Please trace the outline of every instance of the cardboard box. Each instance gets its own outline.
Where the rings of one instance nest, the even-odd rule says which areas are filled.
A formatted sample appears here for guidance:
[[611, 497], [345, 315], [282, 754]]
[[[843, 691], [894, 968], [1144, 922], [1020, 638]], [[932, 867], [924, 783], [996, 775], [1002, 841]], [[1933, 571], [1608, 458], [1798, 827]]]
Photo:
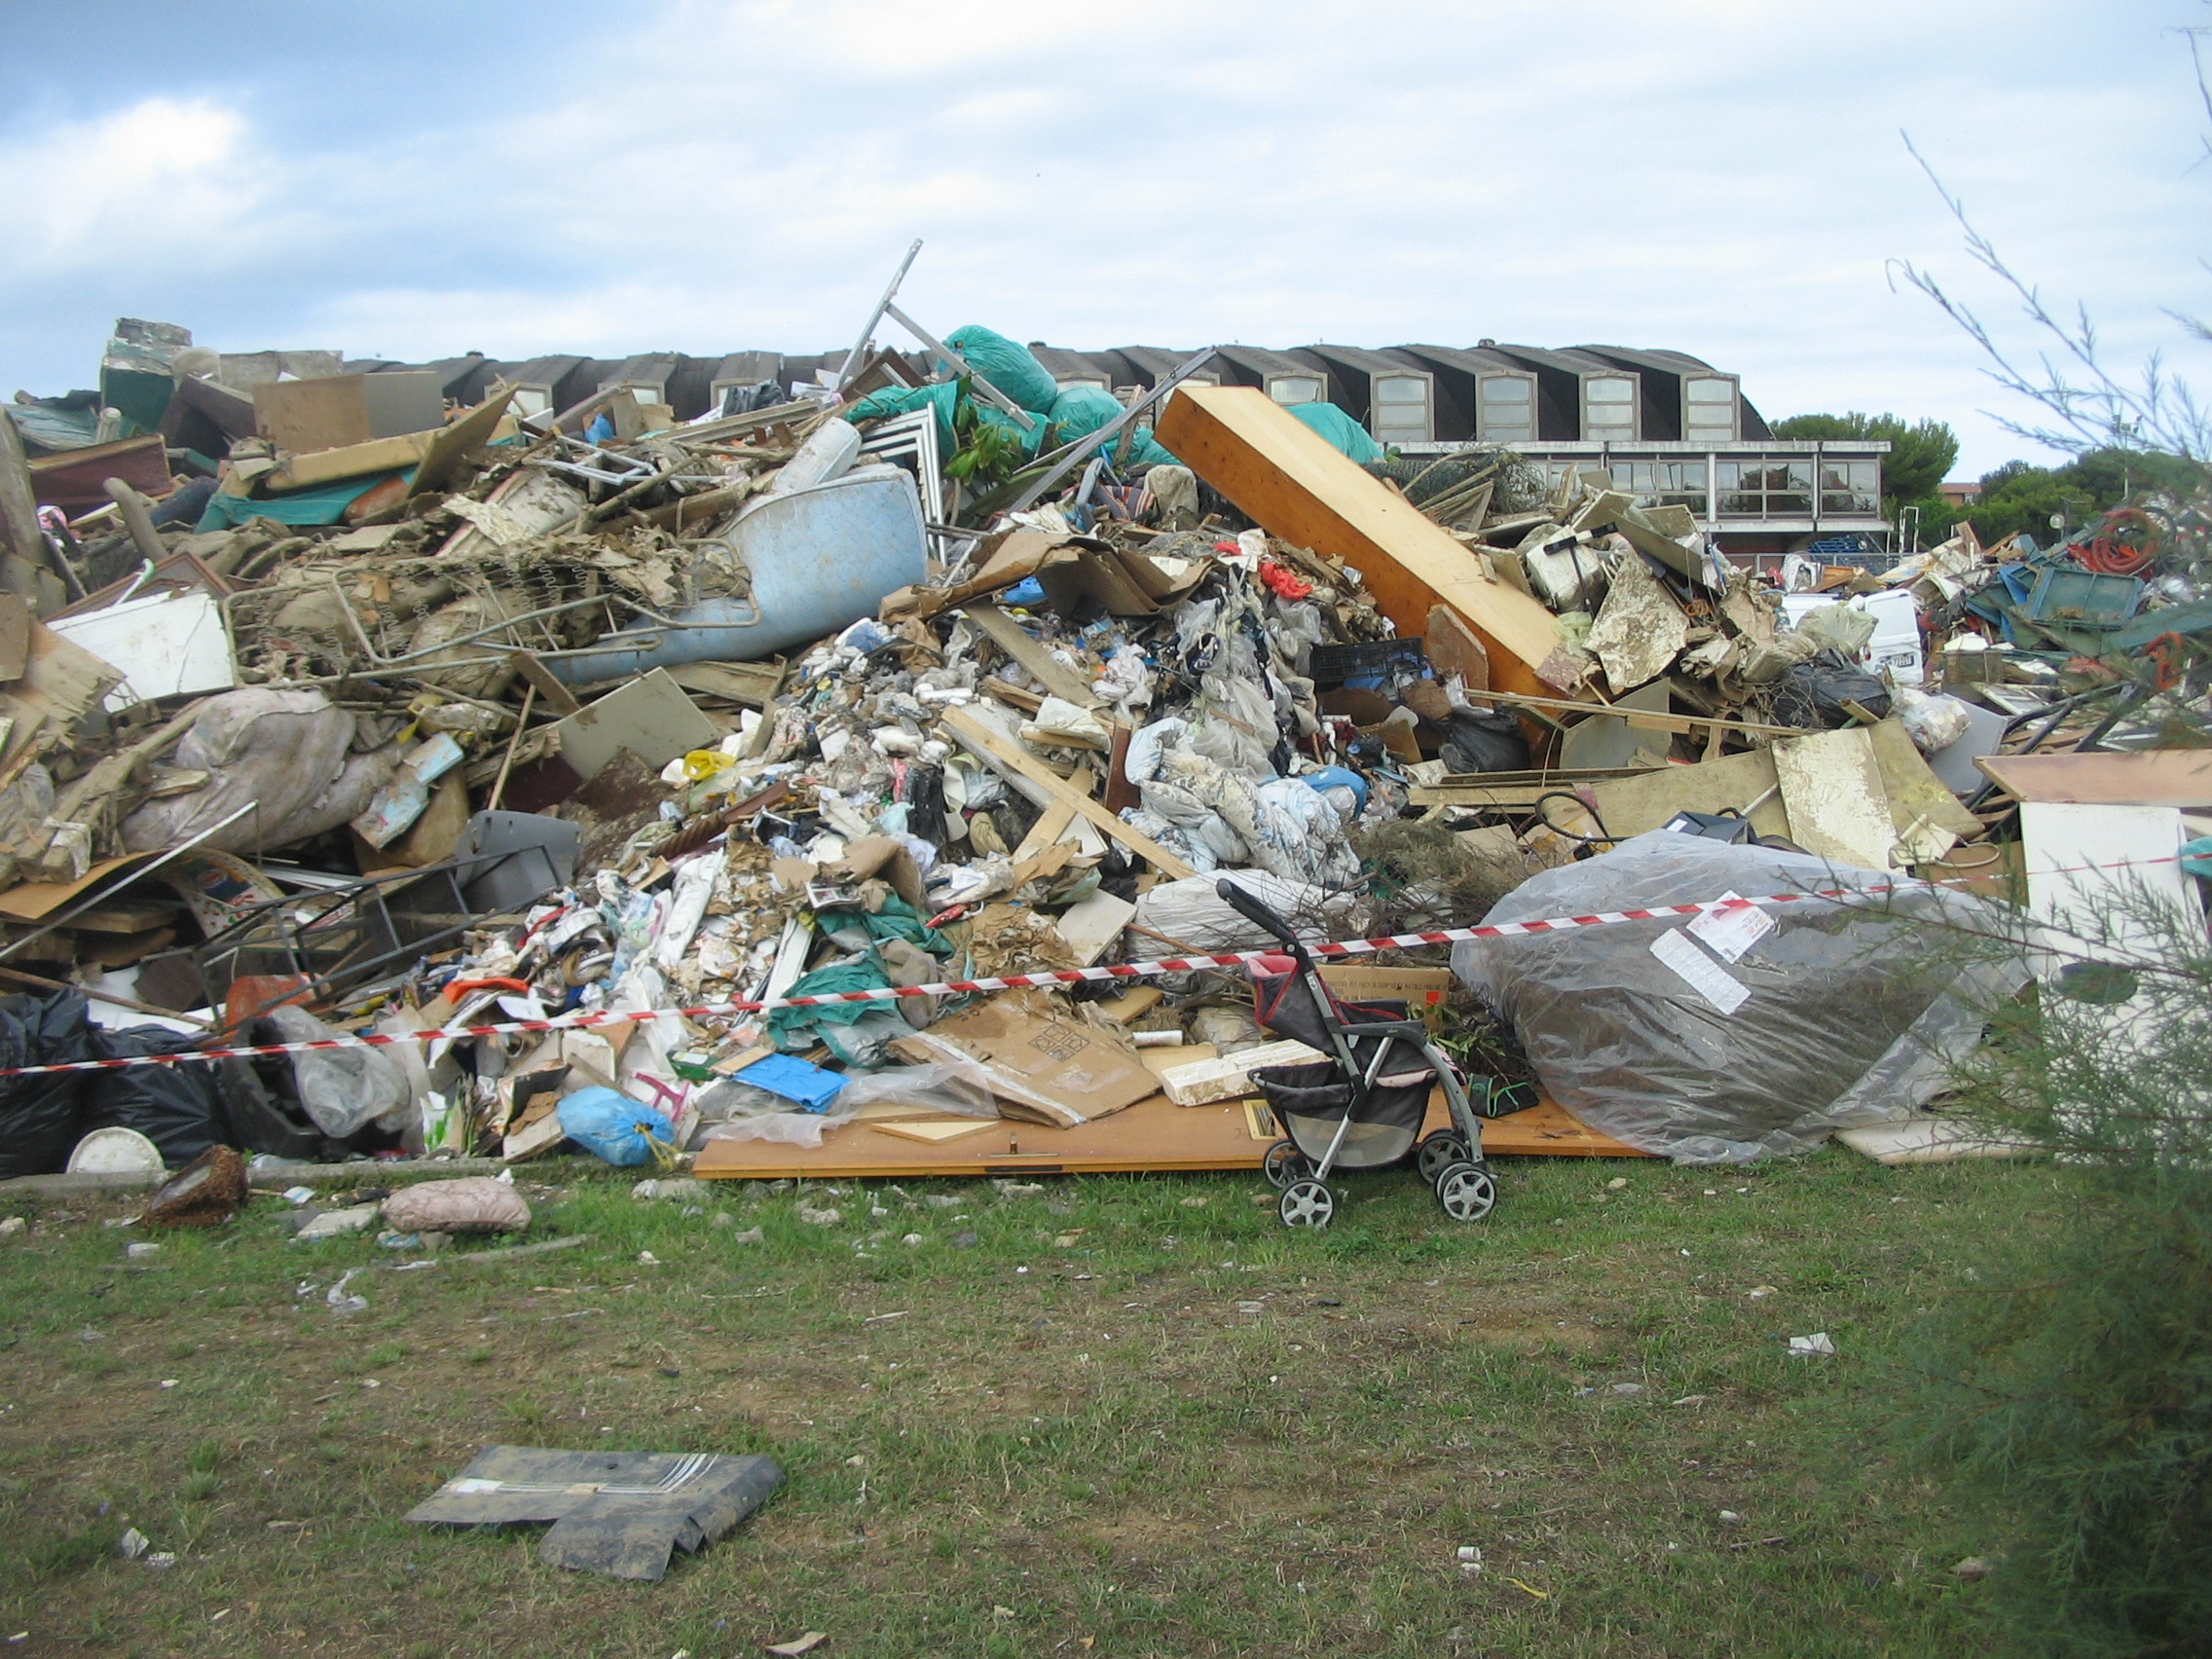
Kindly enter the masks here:
[[255, 387], [253, 396], [258, 433], [293, 453], [311, 453], [438, 428], [444, 424], [443, 401], [438, 375], [430, 371], [397, 371], [274, 382]]
[[1043, 992], [1009, 992], [944, 1019], [890, 1046], [901, 1057], [914, 1063], [972, 1061], [983, 1069], [1003, 1116], [1070, 1128], [1117, 1112], [1159, 1091], [1159, 1082], [1131, 1049], [1121, 1046], [1108, 1035], [1059, 1012]]
[[1320, 967], [1320, 976], [1335, 995], [1346, 1001], [1404, 1000], [1412, 1016], [1423, 1019], [1433, 1029], [1441, 1023], [1444, 1008], [1456, 980], [1452, 971], [1444, 968], [1391, 968], [1331, 964]]

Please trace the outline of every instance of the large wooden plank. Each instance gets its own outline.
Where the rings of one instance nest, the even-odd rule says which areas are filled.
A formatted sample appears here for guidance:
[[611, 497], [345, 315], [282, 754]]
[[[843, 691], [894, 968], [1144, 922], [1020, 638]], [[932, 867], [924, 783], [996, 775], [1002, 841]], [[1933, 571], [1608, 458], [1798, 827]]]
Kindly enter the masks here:
[[1583, 668], [1561, 648], [1557, 619], [1534, 598], [1485, 576], [1480, 559], [1403, 498], [1372, 477], [1255, 387], [1182, 386], [1168, 398], [1157, 431], [1161, 442], [1271, 534], [1358, 569], [1371, 595], [1403, 635], [1420, 635], [1431, 607], [1443, 603], [1466, 621], [1488, 653], [1491, 684], [1499, 689], [1528, 693], [1572, 689], [1582, 679]]
[[955, 707], [946, 709], [942, 721], [964, 745], [998, 771], [1024, 779], [1044, 792], [1053, 804], [1065, 804], [1172, 878], [1181, 879], [1197, 872], [1183, 861], [1087, 795], [1078, 795], [1055, 772], [967, 710]]
[[[1110, 1116], [1069, 1129], [1001, 1122], [988, 1131], [932, 1145], [898, 1136], [862, 1122], [832, 1130], [818, 1149], [760, 1141], [710, 1140], [698, 1154], [693, 1173], [701, 1179], [791, 1179], [1021, 1176], [1060, 1173], [1257, 1170], [1275, 1134], [1265, 1111], [1248, 1115], [1240, 1101], [1180, 1109], [1157, 1094]], [[1482, 1124], [1486, 1156], [1640, 1157], [1647, 1156], [1581, 1124], [1545, 1099], [1535, 1107]], [[1443, 1128], [1449, 1121], [1438, 1093], [1423, 1129]], [[1417, 1180], [1410, 1167], [1379, 1173], [1376, 1180]]]
[[2090, 752], [2045, 755], [1987, 755], [1974, 761], [1980, 770], [2015, 800], [2047, 803], [2167, 806], [2183, 808], [2212, 808], [2212, 750], [2160, 750], [2129, 754]]

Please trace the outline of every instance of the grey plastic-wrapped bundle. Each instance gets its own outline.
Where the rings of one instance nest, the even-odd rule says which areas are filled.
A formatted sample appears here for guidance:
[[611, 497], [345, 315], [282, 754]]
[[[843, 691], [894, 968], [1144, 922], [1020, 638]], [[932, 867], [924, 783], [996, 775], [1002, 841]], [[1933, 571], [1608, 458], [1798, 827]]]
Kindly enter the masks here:
[[1758, 924], [1706, 930], [1720, 951], [1691, 937], [1688, 917], [1662, 917], [1456, 944], [1452, 964], [1459, 978], [1508, 1019], [1550, 1096], [1586, 1124], [1641, 1150], [1688, 1163], [1729, 1162], [1810, 1150], [1835, 1129], [1895, 1120], [1925, 1104], [1979, 1035], [1987, 1007], [2017, 990], [2028, 976], [2003, 912], [1963, 893], [1915, 886], [1880, 893], [1895, 877], [1786, 852], [1658, 830], [1629, 840], [1607, 855], [1535, 874], [1484, 918], [1493, 924], [1783, 893], [1847, 889], [1869, 896], [1760, 906], [1775, 925], [1732, 962], [1727, 953]]

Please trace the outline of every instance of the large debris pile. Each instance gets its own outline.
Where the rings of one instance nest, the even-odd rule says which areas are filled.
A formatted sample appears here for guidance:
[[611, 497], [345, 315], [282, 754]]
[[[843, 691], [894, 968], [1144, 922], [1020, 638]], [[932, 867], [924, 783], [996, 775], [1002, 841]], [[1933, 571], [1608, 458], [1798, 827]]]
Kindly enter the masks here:
[[[208, 1066], [194, 1097], [39, 1090], [37, 1137], [5, 1147], [11, 1173], [48, 1165], [87, 1127], [141, 1128], [172, 1164], [224, 1141], [274, 1156], [536, 1154], [570, 1141], [621, 1162], [680, 1157], [710, 1137], [808, 1142], [845, 1116], [1010, 1117], [1081, 1124], [1153, 1093], [1152, 1046], [1212, 1060], [1257, 1039], [1235, 977], [1187, 970], [1127, 985], [751, 1008], [735, 1005], [1079, 969], [1134, 955], [1251, 949], [1269, 941], [1215, 892], [1226, 873], [1317, 939], [1469, 922], [1532, 872], [1661, 826], [1929, 874], [2001, 820], [1971, 761], [2006, 746], [2006, 719], [1926, 692], [1917, 621], [1907, 662], [1883, 655], [1883, 598], [1942, 622], [1946, 670], [1983, 630], [2096, 624], [2096, 600], [2051, 600], [2047, 559], [2023, 596], [2014, 567], [1955, 540], [1890, 578], [1821, 569], [1790, 596], [1727, 564], [1684, 510], [1640, 506], [1598, 471], [1548, 478], [1505, 451], [1367, 463], [1254, 391], [1160, 386], [1135, 407], [1064, 393], [1028, 352], [985, 329], [963, 329], [920, 361], [856, 351], [839, 385], [750, 388], [687, 424], [623, 387], [518, 419], [506, 387], [466, 408], [407, 408], [403, 376], [310, 374], [241, 392], [199, 369], [181, 329], [119, 323], [99, 404], [20, 401], [0, 429], [9, 561], [0, 583], [0, 975], [18, 987], [17, 1064], [149, 1044], [271, 1043], [610, 1014], [622, 1020], [358, 1051], [378, 1064], [334, 1083], [308, 1053]], [[1982, 652], [2056, 686], [2080, 641], [2048, 665], [2022, 635]], [[2178, 573], [2151, 597], [2193, 618], [2194, 577]], [[1959, 674], [1986, 703], [2005, 676]], [[1487, 1025], [1501, 1075], [1523, 1064]]]

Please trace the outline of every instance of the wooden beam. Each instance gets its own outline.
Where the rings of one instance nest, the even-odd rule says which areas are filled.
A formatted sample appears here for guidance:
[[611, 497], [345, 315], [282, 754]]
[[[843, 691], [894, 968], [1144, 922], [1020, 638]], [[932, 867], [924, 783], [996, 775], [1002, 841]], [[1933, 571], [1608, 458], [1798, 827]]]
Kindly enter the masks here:
[[1355, 567], [1380, 608], [1405, 636], [1421, 634], [1430, 607], [1444, 603], [1465, 619], [1488, 652], [1493, 684], [1514, 691], [1572, 690], [1588, 670], [1562, 647], [1557, 619], [1534, 598], [1487, 577], [1479, 559], [1417, 508], [1356, 465], [1256, 387], [1185, 386], [1169, 399], [1158, 424], [1158, 440], [1272, 535]]
[[977, 601], [962, 607], [962, 613], [1026, 672], [1043, 684], [1051, 694], [1084, 708], [1104, 707], [1088, 682], [1055, 659], [1046, 647], [997, 606], [987, 601]]
[[943, 724], [973, 753], [1006, 777], [1023, 779], [1043, 792], [1051, 804], [1064, 803], [1174, 880], [1197, 874], [1189, 865], [1087, 795], [1080, 795], [1042, 761], [1028, 754], [970, 711], [953, 706], [944, 712]]
[[[1056, 799], [1040, 816], [1014, 854], [1016, 862], [1034, 857], [1066, 838], [1077, 815], [1074, 806], [1068, 801]], [[1069, 781], [1069, 789], [1087, 797], [1091, 794], [1094, 779], [1088, 766], [1080, 766]]]

